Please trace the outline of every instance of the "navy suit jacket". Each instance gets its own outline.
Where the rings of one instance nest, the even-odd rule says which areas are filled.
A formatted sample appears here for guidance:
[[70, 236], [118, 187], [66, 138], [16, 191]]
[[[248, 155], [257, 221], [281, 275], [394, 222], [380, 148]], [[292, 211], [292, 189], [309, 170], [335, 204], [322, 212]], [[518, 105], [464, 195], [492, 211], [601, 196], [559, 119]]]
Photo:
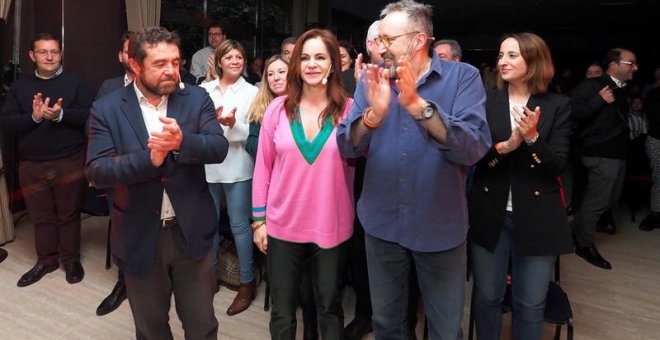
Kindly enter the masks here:
[[197, 261], [203, 259], [211, 247], [212, 239], [217, 227], [215, 210], [205, 177], [204, 163], [221, 163], [227, 154], [228, 144], [216, 119], [214, 106], [206, 91], [201, 88], [191, 86], [183, 90], [178, 89], [168, 97], [167, 117], [175, 118], [183, 133], [183, 138], [178, 154], [171, 153], [160, 167], [156, 167], [151, 163], [150, 150], [147, 146], [148, 134], [133, 85], [102, 97], [94, 103], [89, 124], [89, 141], [85, 171], [90, 182], [97, 188], [111, 188], [112, 202], [111, 217], [113, 225], [111, 235], [113, 256], [120, 268], [134, 275], [146, 276], [153, 266], [161, 225], [160, 220], [163, 189], [168, 194], [187, 245], [187, 254]]
[[97, 94], [96, 99], [98, 99], [114, 91], [124, 87], [124, 75], [119, 77], [104, 80]]
[[544, 93], [531, 96], [526, 106], [532, 110], [537, 106], [542, 110], [537, 127], [539, 138], [534, 144], [528, 146], [524, 142], [515, 150], [505, 155], [498, 154], [495, 147], [498, 142], [507, 140], [512, 133], [508, 92], [506, 88], [502, 90], [492, 90], [487, 93], [486, 110], [488, 123], [492, 138], [492, 146], [484, 157], [476, 164], [476, 168], [468, 196], [468, 209], [470, 220], [469, 236], [471, 241], [491, 251], [496, 247], [504, 221], [509, 192], [512, 194], [514, 232], [513, 241], [517, 256], [553, 255], [572, 252], [573, 250], [568, 221], [565, 211], [562, 187], [559, 178], [568, 160], [570, 131], [570, 105], [567, 97], [551, 93]]

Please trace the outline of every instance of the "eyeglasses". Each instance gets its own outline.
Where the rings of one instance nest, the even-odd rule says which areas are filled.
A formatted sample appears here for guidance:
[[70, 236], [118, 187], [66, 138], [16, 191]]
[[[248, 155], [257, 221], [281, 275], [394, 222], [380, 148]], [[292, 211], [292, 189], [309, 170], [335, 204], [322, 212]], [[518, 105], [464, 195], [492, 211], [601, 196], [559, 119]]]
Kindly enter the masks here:
[[638, 64], [636, 60], [628, 61], [624, 60], [620, 60], [619, 63], [629, 65], [633, 67], [638, 66]]
[[211, 37], [219, 37], [223, 35], [222, 33], [208, 33], [208, 36]]
[[379, 45], [384, 45], [385, 47], [389, 47], [394, 41], [400, 37], [413, 34], [417, 34], [421, 32], [417, 31], [413, 31], [415, 32], [410, 32], [391, 37], [387, 36], [379, 36], [374, 39], [374, 42]]
[[49, 55], [53, 57], [58, 57], [61, 55], [61, 51], [59, 50], [53, 50], [49, 51], [45, 50], [37, 50], [39, 51], [34, 51], [34, 55], [35, 54], [39, 57], [43, 58], [48, 56]]

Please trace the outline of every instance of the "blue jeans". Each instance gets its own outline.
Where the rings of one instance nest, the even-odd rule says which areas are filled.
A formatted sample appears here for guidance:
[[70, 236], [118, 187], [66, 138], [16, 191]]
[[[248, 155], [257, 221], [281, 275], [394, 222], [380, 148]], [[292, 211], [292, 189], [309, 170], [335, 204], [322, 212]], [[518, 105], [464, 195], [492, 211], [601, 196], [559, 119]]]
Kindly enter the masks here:
[[466, 253], [465, 243], [453, 249], [439, 252], [416, 252], [395, 243], [385, 241], [366, 234], [365, 241], [371, 297], [373, 309], [373, 331], [376, 339], [410, 339], [410, 331], [407, 321], [409, 270], [416, 270], [429, 326], [429, 338], [434, 339], [456, 339], [461, 335], [460, 328], [465, 297]]
[[473, 308], [477, 337], [481, 340], [500, 339], [502, 319], [502, 303], [506, 288], [506, 278], [509, 261], [511, 257], [512, 291], [512, 312], [513, 338], [528, 340], [541, 339], [542, 335], [546, 296], [549, 282], [556, 256], [516, 256], [515, 249], [512, 244], [513, 234], [512, 214], [507, 212], [497, 245], [492, 253], [486, 249], [474, 243], [470, 243], [474, 273]]
[[[253, 239], [252, 227], [250, 222], [251, 212], [251, 180], [232, 183], [209, 183], [209, 189], [215, 204], [218, 222], [220, 220], [221, 202], [222, 194], [226, 195], [227, 209], [232, 233], [237, 250], [240, 272], [240, 279], [241, 283], [248, 283], [254, 280]], [[220, 237], [217, 231], [214, 238], [213, 248], [214, 254], [218, 253]]]

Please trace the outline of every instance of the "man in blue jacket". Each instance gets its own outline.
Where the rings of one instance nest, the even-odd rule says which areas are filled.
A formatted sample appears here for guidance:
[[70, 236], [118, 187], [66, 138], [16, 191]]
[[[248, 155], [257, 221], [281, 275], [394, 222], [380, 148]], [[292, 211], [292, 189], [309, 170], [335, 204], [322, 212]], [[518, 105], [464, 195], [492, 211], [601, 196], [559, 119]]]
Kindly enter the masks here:
[[170, 296], [175, 295], [177, 310], [188, 339], [217, 339], [218, 322], [214, 315], [213, 301], [215, 281], [211, 247], [214, 232], [217, 228], [213, 203], [205, 178], [204, 163], [221, 163], [226, 156], [228, 145], [216, 120], [214, 106], [205, 90], [193, 86], [179, 90], [180, 41], [177, 35], [159, 27], [149, 27], [138, 30], [129, 43], [129, 63], [136, 76], [133, 84], [103, 97], [94, 104], [89, 126], [89, 140], [86, 171], [89, 180], [97, 188], [111, 188], [113, 227], [111, 233], [114, 259], [125, 274], [127, 293], [134, 319], [137, 339], [172, 339], [169, 323]]

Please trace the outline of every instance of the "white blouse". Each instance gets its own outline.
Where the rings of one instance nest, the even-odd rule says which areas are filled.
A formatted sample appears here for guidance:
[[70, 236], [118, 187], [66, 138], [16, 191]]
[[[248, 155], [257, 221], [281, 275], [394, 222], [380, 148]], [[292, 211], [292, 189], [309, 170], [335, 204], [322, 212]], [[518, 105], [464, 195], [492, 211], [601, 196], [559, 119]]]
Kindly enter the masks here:
[[[510, 119], [511, 129], [512, 133], [516, 128], [516, 125], [515, 120], [513, 114], [514, 108], [521, 108], [527, 105], [525, 104], [527, 103], [517, 103], [510, 100], [509, 102], [510, 114]], [[506, 211], [508, 211], [512, 212], [513, 210], [511, 188], [509, 188], [509, 193], [507, 201]]]
[[223, 106], [223, 112], [227, 113], [234, 108], [237, 108], [235, 113], [236, 121], [233, 127], [221, 125], [223, 132], [229, 143], [229, 147], [227, 157], [221, 164], [205, 164], [206, 178], [207, 182], [212, 183], [233, 183], [252, 179], [254, 164], [252, 158], [245, 149], [245, 144], [249, 133], [248, 112], [257, 93], [258, 89], [250, 84], [241, 77], [239, 77], [238, 81], [227, 88], [224, 93], [221, 89], [219, 79], [199, 85], [208, 92], [216, 108]]

